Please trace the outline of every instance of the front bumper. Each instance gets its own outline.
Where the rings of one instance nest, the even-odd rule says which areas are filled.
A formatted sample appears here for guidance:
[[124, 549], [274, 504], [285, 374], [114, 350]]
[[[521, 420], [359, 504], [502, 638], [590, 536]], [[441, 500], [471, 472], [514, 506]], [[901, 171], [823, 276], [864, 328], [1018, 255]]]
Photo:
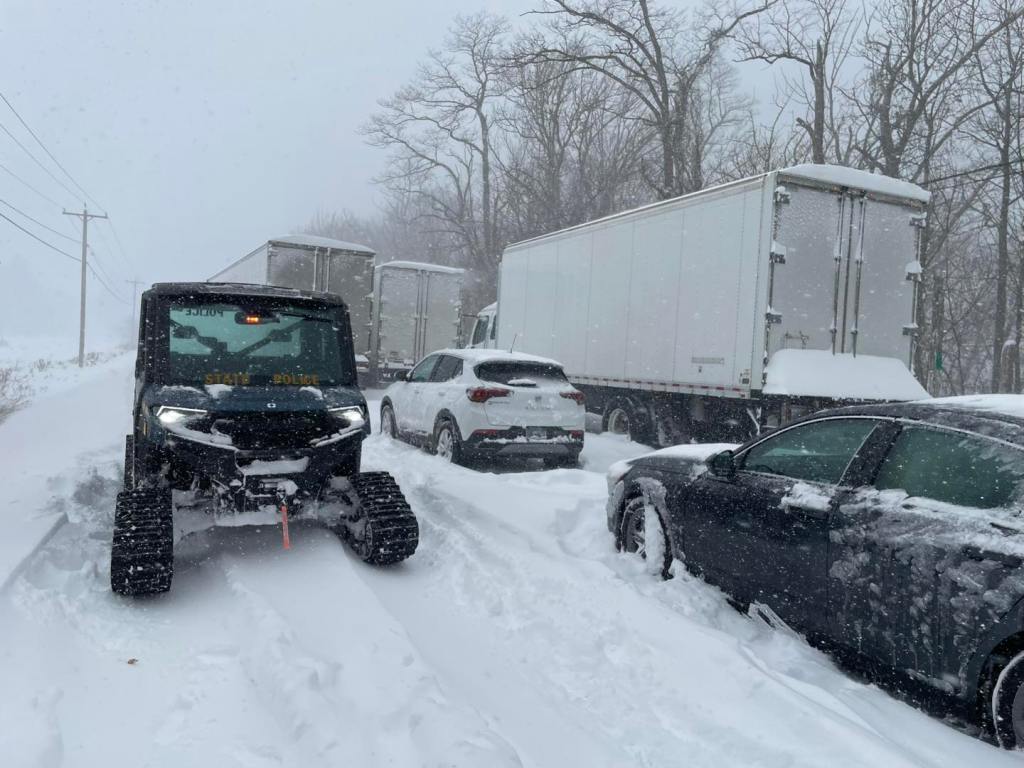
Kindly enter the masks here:
[[566, 430], [555, 427], [543, 427], [533, 428], [512, 427], [501, 429], [482, 429], [476, 431], [463, 440], [464, 452], [483, 457], [532, 458], [563, 458], [578, 457], [583, 447], [584, 441], [584, 430]]
[[291, 449], [241, 450], [229, 445], [221, 445], [168, 432], [164, 442], [164, 448], [171, 461], [199, 476], [206, 477], [218, 484], [254, 494], [260, 495], [278, 480], [287, 480], [293, 482], [298, 493], [306, 495], [317, 495], [325, 482], [343, 466], [352, 461], [353, 455], [359, 451], [364, 437], [362, 430], [353, 430], [348, 434], [317, 447]]

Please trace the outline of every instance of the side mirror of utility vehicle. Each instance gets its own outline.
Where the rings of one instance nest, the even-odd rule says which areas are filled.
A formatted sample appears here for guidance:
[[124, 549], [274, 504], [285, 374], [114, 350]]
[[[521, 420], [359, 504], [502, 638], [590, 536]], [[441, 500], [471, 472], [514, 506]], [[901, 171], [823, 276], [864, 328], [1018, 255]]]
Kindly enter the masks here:
[[735, 456], [731, 450], [725, 450], [710, 457], [706, 463], [712, 475], [721, 478], [732, 478], [736, 473], [736, 467]]
[[408, 371], [398, 371], [394, 376], [394, 381], [399, 381], [403, 382], [408, 380]]

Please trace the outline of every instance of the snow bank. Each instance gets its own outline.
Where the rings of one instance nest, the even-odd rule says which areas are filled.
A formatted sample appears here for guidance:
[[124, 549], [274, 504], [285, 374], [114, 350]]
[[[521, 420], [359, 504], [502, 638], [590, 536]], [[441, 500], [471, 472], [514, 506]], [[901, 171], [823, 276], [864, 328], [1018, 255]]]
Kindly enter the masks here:
[[916, 380], [903, 362], [897, 359], [865, 355], [835, 354], [826, 350], [784, 349], [772, 355], [766, 370], [765, 394], [832, 398], [854, 400], [903, 401], [928, 398], [928, 393]]
[[125, 354], [92, 368], [64, 372], [70, 379], [54, 391], [40, 396], [26, 408], [13, 414], [0, 425], [0, 456], [5, 490], [3, 506], [4, 532], [0, 539], [0, 585], [6, 583], [19, 566], [64, 520], [62, 509], [54, 500], [56, 492], [69, 481], [66, 473], [88, 457], [93, 462], [113, 460], [120, 467], [124, 453], [124, 435], [130, 430], [134, 355]]

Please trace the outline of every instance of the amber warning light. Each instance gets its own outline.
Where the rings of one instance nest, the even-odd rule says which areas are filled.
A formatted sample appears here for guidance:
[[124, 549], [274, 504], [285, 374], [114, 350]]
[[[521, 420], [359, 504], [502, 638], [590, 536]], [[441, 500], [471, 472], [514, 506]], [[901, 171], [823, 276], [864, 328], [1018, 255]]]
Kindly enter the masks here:
[[247, 325], [259, 325], [267, 323], [273, 323], [278, 321], [277, 316], [271, 313], [262, 313], [250, 311], [244, 312], [237, 312], [235, 318], [237, 323]]

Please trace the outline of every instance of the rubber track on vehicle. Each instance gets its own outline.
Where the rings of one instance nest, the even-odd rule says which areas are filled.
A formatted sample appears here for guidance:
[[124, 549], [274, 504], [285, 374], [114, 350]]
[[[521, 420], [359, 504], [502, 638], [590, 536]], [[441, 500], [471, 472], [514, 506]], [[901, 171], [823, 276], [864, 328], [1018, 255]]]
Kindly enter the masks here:
[[111, 556], [111, 589], [118, 594], [135, 596], [166, 592], [170, 589], [173, 573], [173, 516], [169, 490], [123, 490], [117, 498]]
[[417, 521], [399, 486], [388, 472], [367, 472], [357, 474], [350, 479], [365, 519], [364, 537], [358, 548], [364, 561], [378, 566], [396, 563], [406, 559], [414, 553], [418, 545], [419, 529]]

